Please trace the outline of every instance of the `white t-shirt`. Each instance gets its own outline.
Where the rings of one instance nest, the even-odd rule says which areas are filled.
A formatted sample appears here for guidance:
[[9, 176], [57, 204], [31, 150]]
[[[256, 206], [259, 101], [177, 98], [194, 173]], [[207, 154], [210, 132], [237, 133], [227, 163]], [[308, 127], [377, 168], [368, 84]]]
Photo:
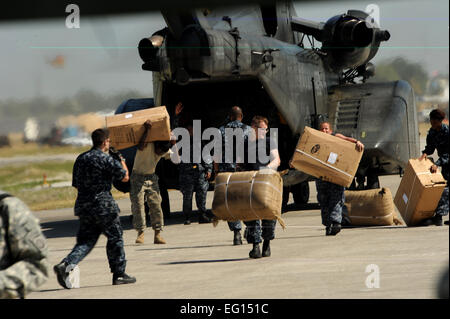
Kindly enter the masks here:
[[155, 173], [156, 166], [161, 158], [170, 159], [171, 154], [174, 153], [170, 149], [165, 153], [161, 155], [157, 155], [155, 151], [155, 147], [154, 143], [149, 143], [142, 151], [138, 149], [136, 153], [135, 159], [134, 161], [133, 172], [143, 175], [147, 175]]

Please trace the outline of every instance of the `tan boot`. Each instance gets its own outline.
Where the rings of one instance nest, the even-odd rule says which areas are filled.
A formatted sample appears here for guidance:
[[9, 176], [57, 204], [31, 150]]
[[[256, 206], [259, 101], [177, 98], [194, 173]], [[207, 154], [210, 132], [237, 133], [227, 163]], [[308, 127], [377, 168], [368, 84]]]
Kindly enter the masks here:
[[155, 230], [154, 243], [155, 244], [166, 244], [165, 240], [161, 237], [160, 230]]
[[138, 231], [138, 236], [135, 242], [135, 243], [139, 244], [143, 244], [144, 242], [144, 231]]

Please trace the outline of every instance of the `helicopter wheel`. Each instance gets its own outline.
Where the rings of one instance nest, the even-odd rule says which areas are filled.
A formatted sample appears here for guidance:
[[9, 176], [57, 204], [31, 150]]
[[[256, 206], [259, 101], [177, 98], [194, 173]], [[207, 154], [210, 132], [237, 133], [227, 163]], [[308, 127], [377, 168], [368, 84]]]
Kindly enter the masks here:
[[380, 184], [378, 175], [374, 174], [368, 174], [367, 177], [367, 184], [366, 189], [375, 189], [380, 188]]

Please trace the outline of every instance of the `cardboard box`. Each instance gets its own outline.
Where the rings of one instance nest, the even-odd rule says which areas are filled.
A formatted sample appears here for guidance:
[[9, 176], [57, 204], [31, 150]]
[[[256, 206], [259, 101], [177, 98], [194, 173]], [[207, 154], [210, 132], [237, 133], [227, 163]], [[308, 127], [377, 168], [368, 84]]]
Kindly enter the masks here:
[[122, 149], [137, 145], [145, 130], [143, 124], [147, 120], [152, 120], [152, 126], [145, 142], [164, 141], [170, 141], [170, 118], [165, 106], [162, 106], [133, 112], [129, 112], [106, 117], [106, 125], [110, 133], [111, 145], [117, 149]]
[[418, 224], [422, 221], [433, 216], [446, 184], [445, 180], [440, 172], [432, 174], [429, 169], [433, 164], [430, 160], [426, 159], [421, 161], [417, 159], [410, 159], [406, 168], [394, 199], [395, 204], [407, 226], [413, 226]]
[[307, 127], [305, 129], [299, 141], [292, 159], [292, 166], [298, 170], [325, 181], [331, 182], [346, 187], [350, 187], [362, 157], [363, 153], [356, 150], [355, 143], [350, 142], [326, 133]]

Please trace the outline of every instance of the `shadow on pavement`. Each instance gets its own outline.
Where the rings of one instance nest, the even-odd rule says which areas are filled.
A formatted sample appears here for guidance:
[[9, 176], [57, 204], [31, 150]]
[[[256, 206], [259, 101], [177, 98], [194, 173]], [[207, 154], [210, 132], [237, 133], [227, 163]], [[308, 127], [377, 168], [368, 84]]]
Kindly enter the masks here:
[[283, 208], [282, 213], [282, 214], [287, 212], [294, 211], [300, 211], [311, 210], [320, 210], [320, 207], [318, 203], [315, 203], [299, 204], [292, 203]]
[[402, 226], [398, 225], [400, 226], [357, 226], [345, 225], [347, 226], [342, 226], [342, 228], [343, 230], [348, 229], [364, 229], [371, 230], [388, 229], [404, 229], [408, 228], [408, 227], [404, 225]]
[[321, 234], [323, 235], [309, 236], [299, 236], [283, 237], [276, 237], [273, 241], [283, 240], [290, 239], [300, 239], [311, 238], [315, 238], [326, 237], [325, 234]]
[[[69, 220], [63, 220], [52, 222], [47, 222], [41, 223], [41, 228], [46, 238], [56, 238], [71, 237], [75, 237], [78, 231], [79, 225], [79, 219], [71, 219]], [[175, 212], [170, 214], [170, 218], [164, 218], [164, 225], [167, 226], [179, 224], [184, 224], [184, 217], [182, 212]], [[133, 229], [132, 220], [132, 215], [127, 215], [123, 216], [120, 216], [120, 220], [123, 230], [128, 230]], [[193, 211], [193, 216], [191, 219], [192, 224], [198, 223], [197, 213]], [[147, 226], [151, 228], [151, 222], [149, 218], [147, 220]], [[209, 224], [204, 224], [211, 227], [213, 226]]]
[[184, 261], [176, 262], [164, 263], [159, 264], [161, 265], [170, 265], [189, 264], [208, 263], [227, 262], [240, 261], [249, 260], [249, 258], [240, 258], [236, 259], [226, 259], [208, 260], [200, 260]]
[[194, 246], [190, 246], [176, 247], [152, 248], [136, 249], [136, 251], [147, 251], [166, 250], [174, 250], [183, 249], [202, 248], [220, 247], [224, 247], [233, 246], [230, 244], [221, 244], [219, 245], [208, 245]]
[[46, 222], [41, 224], [42, 232], [46, 238], [53, 238], [72, 237], [76, 236], [79, 226], [79, 219], [74, 219], [72, 220], [65, 220], [53, 222]]
[[[95, 288], [104, 287], [108, 287], [113, 286], [110, 284], [108, 285], [99, 285], [85, 286], [81, 286], [78, 288], [71, 288], [74, 289], [80, 289]], [[60, 288], [57, 288], [53, 289], [39, 290], [39, 292], [52, 292], [64, 290], [69, 290], [71, 289]]]

